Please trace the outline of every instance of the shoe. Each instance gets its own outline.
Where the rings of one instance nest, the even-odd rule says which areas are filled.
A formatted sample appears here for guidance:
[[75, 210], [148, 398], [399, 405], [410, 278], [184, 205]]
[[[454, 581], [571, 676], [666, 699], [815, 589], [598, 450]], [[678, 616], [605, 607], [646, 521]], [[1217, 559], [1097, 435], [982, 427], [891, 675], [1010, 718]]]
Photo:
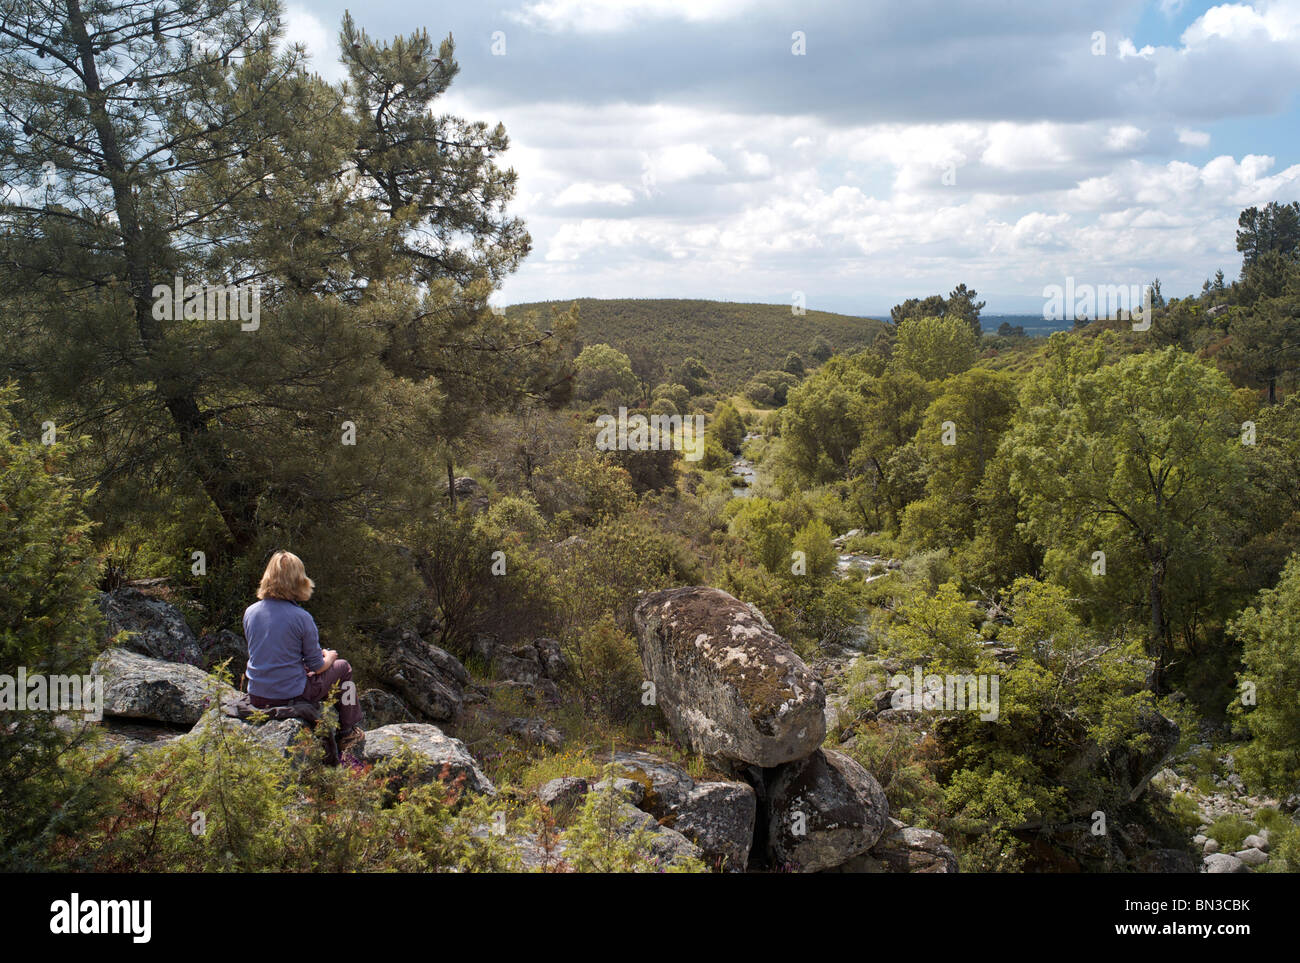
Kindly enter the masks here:
[[358, 745], [364, 742], [365, 736], [364, 730], [359, 726], [353, 726], [352, 728], [337, 735], [336, 740], [340, 757]]

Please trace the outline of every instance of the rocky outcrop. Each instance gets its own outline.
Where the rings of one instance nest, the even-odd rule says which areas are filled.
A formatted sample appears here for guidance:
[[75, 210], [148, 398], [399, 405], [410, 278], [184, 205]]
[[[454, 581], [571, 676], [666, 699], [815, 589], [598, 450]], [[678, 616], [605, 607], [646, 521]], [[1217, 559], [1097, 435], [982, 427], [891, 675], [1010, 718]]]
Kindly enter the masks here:
[[389, 725], [367, 731], [365, 745], [360, 755], [365, 762], [377, 764], [393, 760], [408, 759], [413, 765], [410, 776], [415, 783], [425, 783], [436, 779], [465, 791], [495, 796], [496, 789], [460, 740], [447, 736], [437, 726], [417, 723]]
[[164, 601], [147, 596], [135, 588], [123, 587], [107, 593], [100, 593], [97, 598], [98, 605], [105, 618], [109, 640], [124, 630], [130, 634], [120, 643], [122, 648], [156, 659], [198, 666], [204, 665], [203, 655], [197, 640], [179, 610]]
[[769, 809], [768, 842], [774, 864], [809, 873], [842, 865], [875, 845], [888, 825], [888, 802], [878, 782], [860, 765], [841, 753], [820, 749], [804, 759], [781, 766], [766, 779]]
[[689, 587], [651, 593], [642, 598], [634, 613], [640, 656], [647, 678], [654, 683], [657, 702], [674, 734], [688, 746], [721, 765], [736, 768], [747, 765], [770, 767], [804, 758], [818, 748], [825, 734], [825, 694], [814, 674], [756, 610], [715, 587]]
[[445, 721], [455, 718], [463, 705], [464, 688], [469, 682], [469, 675], [460, 661], [444, 650], [425, 641], [412, 629], [392, 629], [381, 633], [377, 639], [383, 654], [378, 676], [384, 684], [396, 691], [410, 710], [423, 718], [436, 721]]
[[[110, 648], [100, 655], [92, 669], [92, 675], [104, 678], [104, 715], [115, 717], [146, 720], [175, 725], [193, 726], [200, 719], [212, 699], [214, 679], [197, 667], [148, 657], [122, 648]], [[229, 687], [222, 687], [220, 694], [234, 693]]]

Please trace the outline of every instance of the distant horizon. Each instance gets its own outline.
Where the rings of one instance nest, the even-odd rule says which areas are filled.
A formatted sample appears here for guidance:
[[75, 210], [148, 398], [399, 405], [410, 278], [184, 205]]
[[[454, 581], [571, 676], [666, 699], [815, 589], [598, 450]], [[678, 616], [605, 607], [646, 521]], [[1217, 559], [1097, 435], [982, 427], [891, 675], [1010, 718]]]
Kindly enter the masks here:
[[[532, 299], [509, 302], [503, 306], [509, 308], [535, 304], [572, 302], [585, 300], [592, 301], [696, 301], [790, 308], [790, 301], [749, 300], [723, 297], [653, 296], [632, 296], [598, 297], [586, 295], [579, 296]], [[1068, 319], [1060, 321], [1045, 318], [1041, 307], [1037, 311], [991, 310], [987, 305], [980, 313], [981, 321], [1011, 319], [1032, 319], [1038, 323], [1034, 327], [1067, 330], [1073, 325]], [[820, 312], [849, 317], [888, 322], [890, 318], [890, 310], [867, 312], [841, 309], [808, 303], [805, 309], [810, 312]], [[1099, 320], [1099, 316], [1095, 314], [1087, 317], [1089, 321]], [[1040, 303], [1046, 299], [1040, 298], [1035, 300]], [[1169, 297], [1181, 297], [1185, 295], [1172, 295]]]

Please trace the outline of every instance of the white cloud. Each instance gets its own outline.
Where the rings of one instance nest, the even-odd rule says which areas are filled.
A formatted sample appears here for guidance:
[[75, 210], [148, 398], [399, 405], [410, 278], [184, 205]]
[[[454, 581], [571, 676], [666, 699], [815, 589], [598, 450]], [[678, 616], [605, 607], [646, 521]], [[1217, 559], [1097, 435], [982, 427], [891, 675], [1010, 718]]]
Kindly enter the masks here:
[[1177, 132], [1179, 143], [1189, 146], [1201, 148], [1206, 147], [1210, 144], [1211, 140], [1210, 134], [1206, 132], [1185, 128], [1180, 128]]
[[511, 13], [511, 18], [522, 24], [550, 31], [569, 31], [581, 33], [601, 33], [625, 30], [646, 21], [675, 20], [691, 23], [726, 20], [735, 17], [756, 3], [752, 0], [536, 0]]
[[600, 204], [619, 206], [631, 205], [635, 199], [633, 192], [621, 184], [608, 184], [600, 185], [583, 182], [577, 182], [568, 186], [555, 197], [553, 204], [558, 207]]
[[649, 186], [684, 181], [703, 176], [726, 173], [726, 166], [706, 148], [696, 143], [685, 143], [662, 148], [647, 156], [644, 162], [644, 181]]
[[327, 28], [323, 22], [306, 8], [296, 4], [290, 4], [284, 8], [284, 44], [302, 43], [306, 48], [311, 57], [310, 68], [331, 82], [345, 78], [346, 72], [339, 62], [340, 54], [336, 40], [336, 31]]

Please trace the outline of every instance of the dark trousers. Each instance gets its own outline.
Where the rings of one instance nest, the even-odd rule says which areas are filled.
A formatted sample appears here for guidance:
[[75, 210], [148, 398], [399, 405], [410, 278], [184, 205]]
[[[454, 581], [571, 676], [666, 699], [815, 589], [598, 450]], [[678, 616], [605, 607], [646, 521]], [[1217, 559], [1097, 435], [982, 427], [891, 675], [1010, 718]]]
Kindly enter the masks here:
[[257, 708], [268, 708], [302, 700], [318, 703], [322, 703], [336, 682], [340, 685], [340, 693], [337, 707], [340, 729], [345, 731], [361, 724], [363, 718], [356, 688], [352, 681], [352, 669], [349, 662], [343, 659], [336, 659], [326, 671], [308, 676], [303, 694], [295, 698], [275, 700], [263, 698], [250, 693], [250, 702]]

